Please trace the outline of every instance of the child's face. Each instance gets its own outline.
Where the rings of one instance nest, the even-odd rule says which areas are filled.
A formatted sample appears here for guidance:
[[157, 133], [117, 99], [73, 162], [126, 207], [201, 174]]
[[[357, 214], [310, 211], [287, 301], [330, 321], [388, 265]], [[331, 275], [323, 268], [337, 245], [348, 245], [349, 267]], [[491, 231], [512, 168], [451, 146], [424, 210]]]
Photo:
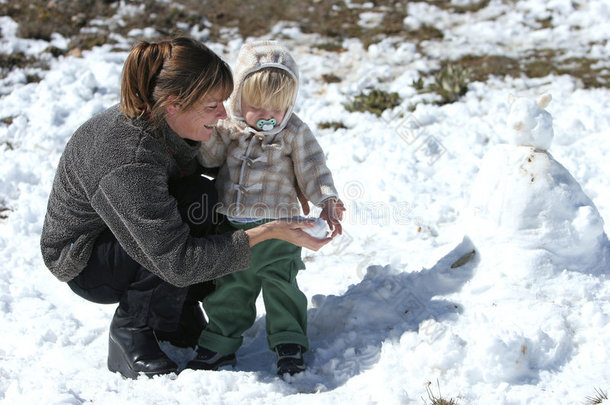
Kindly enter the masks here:
[[274, 110], [262, 108], [254, 106], [242, 101], [241, 107], [242, 109], [242, 115], [246, 123], [251, 127], [257, 130], [270, 130], [267, 128], [262, 128], [261, 126], [257, 126], [261, 120], [267, 123], [272, 119], [275, 119], [275, 126], [279, 125], [282, 121], [285, 114], [285, 110]]

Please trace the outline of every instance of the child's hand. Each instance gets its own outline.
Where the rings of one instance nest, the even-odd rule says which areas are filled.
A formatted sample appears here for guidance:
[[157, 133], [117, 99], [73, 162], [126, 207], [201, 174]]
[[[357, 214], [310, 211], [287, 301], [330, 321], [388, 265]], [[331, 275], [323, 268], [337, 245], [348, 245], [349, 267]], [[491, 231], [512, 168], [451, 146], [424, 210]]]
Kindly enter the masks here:
[[322, 211], [320, 215], [320, 218], [324, 219], [327, 223], [332, 232], [331, 239], [338, 234], [342, 234], [342, 226], [340, 222], [343, 218], [343, 213], [346, 209], [342, 201], [338, 199], [331, 198], [324, 201], [322, 207]]

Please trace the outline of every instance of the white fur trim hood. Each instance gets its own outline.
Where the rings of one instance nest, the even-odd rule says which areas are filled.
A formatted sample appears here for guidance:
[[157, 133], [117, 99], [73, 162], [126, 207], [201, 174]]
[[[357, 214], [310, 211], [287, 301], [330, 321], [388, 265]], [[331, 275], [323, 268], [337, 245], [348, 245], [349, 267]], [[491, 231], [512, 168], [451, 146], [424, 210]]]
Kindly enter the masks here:
[[277, 41], [267, 40], [255, 41], [245, 43], [241, 48], [237, 57], [235, 66], [237, 67], [234, 73], [234, 90], [228, 102], [228, 112], [232, 119], [237, 122], [245, 128], [250, 128], [251, 131], [262, 135], [273, 135], [281, 131], [286, 125], [292, 114], [297, 95], [297, 91], [288, 110], [285, 114], [282, 122], [270, 131], [257, 131], [247, 126], [242, 115], [241, 106], [241, 99], [244, 80], [249, 75], [264, 68], [272, 67], [282, 69], [289, 73], [295, 79], [297, 90], [299, 86], [299, 76], [297, 64], [286, 48]]

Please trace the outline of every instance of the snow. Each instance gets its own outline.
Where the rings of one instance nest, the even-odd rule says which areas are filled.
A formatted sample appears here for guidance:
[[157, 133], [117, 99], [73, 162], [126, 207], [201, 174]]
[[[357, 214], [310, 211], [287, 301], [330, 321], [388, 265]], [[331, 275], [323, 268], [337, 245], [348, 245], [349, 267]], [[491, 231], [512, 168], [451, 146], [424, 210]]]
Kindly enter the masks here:
[[[610, 59], [610, 8], [605, 0], [492, 2], [476, 13], [456, 14], [422, 2], [408, 4], [407, 26], [433, 25], [444, 33], [444, 40], [424, 42], [421, 47], [388, 38], [365, 49], [357, 39], [344, 40], [342, 53], [323, 52], [312, 46], [321, 39], [289, 24], [279, 24], [274, 31], [291, 50], [300, 67], [302, 84], [296, 111], [315, 130], [318, 123], [340, 121], [348, 128], [316, 130], [345, 206], [344, 235], [318, 252], [304, 252], [307, 269], [299, 274], [299, 284], [310, 300], [308, 372], [283, 380], [275, 375], [274, 354], [266, 348], [262, 303], [258, 303], [260, 317], [246, 335], [236, 369], [213, 372], [186, 370], [178, 375], [126, 380], [106, 370], [108, 328], [115, 306], [85, 302], [52, 276], [40, 259], [39, 238], [56, 165], [67, 139], [83, 121], [118, 101], [120, 72], [126, 54], [102, 45], [77, 57], [49, 58], [50, 71], [36, 71], [43, 80], [27, 84], [26, 70], [14, 71], [0, 81], [0, 118], [12, 117], [12, 121], [0, 124], [0, 203], [10, 209], [0, 224], [0, 403], [90, 404], [269, 403], [347, 403], [422, 404], [428, 382], [462, 404], [582, 403], [599, 388], [608, 392], [610, 323], [609, 245], [602, 220], [610, 217], [610, 90], [585, 88], [570, 76], [492, 78], [484, 83], [471, 83], [465, 96], [455, 103], [442, 106], [424, 103], [428, 96], [415, 93], [411, 84], [423, 72], [439, 67], [439, 59], [486, 53], [517, 57], [538, 48], [562, 49], [577, 57], [590, 54], [607, 67]], [[553, 96], [547, 107], [554, 135], [548, 151], [511, 144], [510, 95], [536, 100], [545, 93]], [[350, 113], [341, 105], [360, 92], [371, 87], [398, 92], [404, 103], [378, 117], [369, 113]], [[0, 50], [39, 54], [50, 43], [17, 38], [15, 22], [3, 16]], [[210, 46], [232, 64], [243, 41], [235, 36], [228, 44]], [[163, 348], [183, 366], [194, 353], [165, 344]], [[373, 24], [379, 17], [371, 7], [363, 7], [362, 25]], [[333, 72], [342, 82], [327, 84], [320, 77]], [[542, 29], [536, 21], [551, 17], [553, 27]], [[128, 49], [128, 39], [112, 47]], [[63, 44], [67, 40], [55, 35], [52, 43]]]
[[510, 131], [509, 142], [514, 145], [531, 146], [537, 149], [546, 151], [550, 146], [554, 135], [551, 115], [544, 108], [551, 102], [551, 95], [544, 95], [538, 101], [526, 98], [513, 99], [510, 105], [510, 111], [507, 120], [507, 125]]
[[326, 221], [318, 217], [311, 217], [310, 219], [314, 220], [315, 222], [312, 227], [302, 229], [307, 233], [315, 238], [324, 239], [329, 235], [330, 231]]

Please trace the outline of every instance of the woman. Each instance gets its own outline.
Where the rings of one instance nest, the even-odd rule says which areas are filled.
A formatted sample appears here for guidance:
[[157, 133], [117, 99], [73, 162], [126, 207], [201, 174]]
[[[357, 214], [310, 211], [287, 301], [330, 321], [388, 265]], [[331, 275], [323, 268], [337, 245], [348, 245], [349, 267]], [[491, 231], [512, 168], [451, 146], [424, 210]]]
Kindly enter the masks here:
[[57, 278], [66, 282], [75, 293], [88, 300], [99, 303], [119, 303], [110, 326], [108, 368], [133, 379], [140, 373], [150, 376], [178, 371], [177, 365], [160, 350], [157, 338], [162, 336], [177, 344], [193, 345], [205, 323], [198, 302], [210, 288], [207, 281], [248, 267], [250, 247], [268, 239], [281, 239], [316, 251], [329, 241], [313, 239], [299, 228], [313, 226], [313, 221], [299, 222], [275, 221], [249, 230], [213, 235], [217, 222], [212, 210], [217, 198], [212, 182], [199, 174], [195, 156], [201, 142], [208, 141], [217, 121], [226, 117], [223, 101], [232, 93], [233, 81], [229, 66], [201, 43], [186, 37], [157, 43], [142, 42], [135, 46], [128, 56], [123, 69], [120, 104], [86, 121], [70, 139], [60, 160], [50, 196], [41, 239], [41, 250], [46, 265]]

